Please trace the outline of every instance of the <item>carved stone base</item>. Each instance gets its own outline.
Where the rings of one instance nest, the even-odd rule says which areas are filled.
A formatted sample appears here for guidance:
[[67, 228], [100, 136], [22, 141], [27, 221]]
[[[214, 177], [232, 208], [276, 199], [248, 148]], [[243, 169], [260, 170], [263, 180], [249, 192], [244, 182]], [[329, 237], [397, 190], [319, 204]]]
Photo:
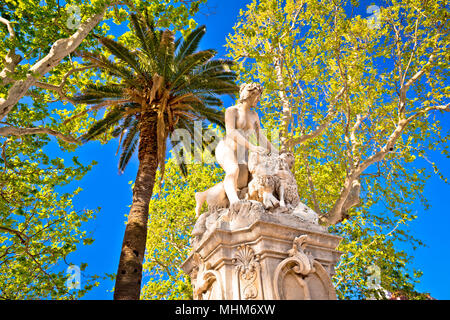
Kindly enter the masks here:
[[335, 250], [342, 238], [328, 233], [325, 228], [313, 223], [309, 223], [291, 213], [273, 212], [255, 208], [248, 210], [241, 210], [237, 213], [230, 213], [228, 209], [208, 215], [209, 225], [202, 236], [194, 238], [193, 251], [181, 267], [191, 277], [194, 290], [194, 299], [216, 299], [220, 300], [245, 299], [336, 299], [336, 294], [330, 277], [334, 274], [334, 267], [339, 260], [341, 253]]

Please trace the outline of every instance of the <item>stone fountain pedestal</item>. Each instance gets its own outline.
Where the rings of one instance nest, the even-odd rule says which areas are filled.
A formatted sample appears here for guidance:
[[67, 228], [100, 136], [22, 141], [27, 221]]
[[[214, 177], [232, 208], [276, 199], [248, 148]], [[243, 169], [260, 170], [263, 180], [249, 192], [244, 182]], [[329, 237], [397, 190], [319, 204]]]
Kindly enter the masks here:
[[197, 235], [192, 242], [192, 252], [181, 267], [191, 277], [194, 293], [194, 299], [203, 300], [246, 300], [250, 299], [267, 300], [277, 299], [300, 300], [319, 299], [323, 300], [336, 299], [336, 293], [331, 278], [341, 253], [335, 250], [342, 238], [328, 233], [326, 229], [315, 222], [304, 220], [305, 214], [310, 209], [302, 204], [304, 209], [302, 215], [297, 212], [277, 210], [269, 212], [259, 202], [247, 201], [238, 212], [233, 212], [229, 209], [221, 209], [206, 213], [197, 223], [194, 229]]

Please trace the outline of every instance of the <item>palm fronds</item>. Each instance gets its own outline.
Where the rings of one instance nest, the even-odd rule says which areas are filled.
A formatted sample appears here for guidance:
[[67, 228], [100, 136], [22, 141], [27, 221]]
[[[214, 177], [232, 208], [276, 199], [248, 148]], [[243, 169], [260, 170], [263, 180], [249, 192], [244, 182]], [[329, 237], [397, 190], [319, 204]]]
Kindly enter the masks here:
[[151, 20], [144, 14], [143, 16], [131, 15], [132, 30], [139, 46], [132, 50], [112, 39], [99, 37], [99, 40], [115, 59], [111, 60], [102, 55], [88, 53], [83, 56], [103, 71], [117, 79], [117, 83], [106, 83], [87, 86], [83, 93], [73, 99], [78, 102], [91, 105], [91, 109], [103, 107], [107, 108], [104, 118], [96, 122], [83, 137], [83, 141], [92, 140], [111, 129], [114, 137], [119, 137], [121, 148], [119, 170], [123, 171], [139, 144], [141, 132], [140, 127], [141, 116], [144, 111], [152, 113], [157, 129], [157, 159], [163, 174], [167, 139], [176, 128], [184, 128], [190, 131], [194, 120], [205, 119], [220, 126], [224, 125], [223, 112], [216, 107], [222, 107], [221, 94], [234, 95], [238, 90], [235, 81], [236, 75], [231, 69], [232, 61], [223, 59], [211, 60], [216, 54], [216, 50], [205, 50], [197, 51], [200, 42], [206, 31], [205, 26], [199, 26], [184, 38], [175, 40], [172, 32], [168, 30], [156, 30]]

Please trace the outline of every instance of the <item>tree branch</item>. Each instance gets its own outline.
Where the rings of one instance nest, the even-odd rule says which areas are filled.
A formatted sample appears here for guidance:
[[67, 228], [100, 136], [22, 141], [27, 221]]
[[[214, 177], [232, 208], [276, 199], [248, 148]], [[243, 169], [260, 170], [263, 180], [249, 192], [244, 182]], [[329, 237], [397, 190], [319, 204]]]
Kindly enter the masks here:
[[20, 136], [38, 134], [47, 134], [52, 135], [66, 142], [79, 144], [80, 142], [75, 138], [69, 135], [65, 135], [59, 132], [52, 129], [40, 127], [22, 128], [15, 127], [9, 126], [4, 127], [0, 127], [0, 136]]
[[[395, 129], [389, 137], [381, 150], [377, 152], [355, 167], [348, 173], [344, 183], [344, 186], [338, 199], [335, 203], [332, 209], [328, 212], [327, 216], [321, 219], [328, 225], [332, 225], [341, 221], [344, 217], [345, 212], [352, 207], [349, 202], [359, 203], [350, 195], [357, 193], [359, 197], [360, 184], [359, 186], [359, 176], [372, 164], [383, 160], [388, 153], [392, 151], [396, 142], [408, 124], [418, 117], [430, 111], [437, 110], [450, 111], [449, 104], [429, 107], [417, 110], [409, 117], [405, 119], [406, 94], [410, 86], [414, 84], [432, 65], [435, 58], [435, 47], [426, 64], [409, 79], [406, 83], [402, 84], [400, 89], [398, 109], [399, 119]], [[400, 73], [400, 81], [402, 81], [402, 73]]]
[[[356, 190], [357, 192], [360, 187], [359, 185], [359, 176], [372, 164], [383, 160], [387, 154], [393, 150], [396, 142], [408, 124], [420, 116], [426, 113], [434, 110], [438, 110], [450, 112], [450, 104], [445, 105], [441, 105], [424, 108], [417, 111], [412, 115], [406, 119], [401, 119], [399, 120], [395, 129], [388, 139], [383, 147], [376, 153], [368, 158], [356, 167], [345, 180], [343, 189], [338, 199], [326, 217], [322, 219], [327, 225], [332, 225], [341, 221], [345, 212], [346, 211], [351, 208], [348, 201], [350, 194]], [[358, 184], [354, 182], [358, 180]], [[352, 202], [354, 199], [349, 201]]]
[[286, 85], [284, 81], [283, 74], [284, 48], [279, 43], [276, 48], [270, 43], [270, 49], [274, 55], [273, 61], [275, 69], [276, 75], [276, 80], [278, 87], [278, 94], [281, 101], [282, 109], [281, 119], [282, 121], [281, 147], [281, 151], [289, 149], [288, 141], [289, 127], [291, 120], [291, 108], [289, 104], [289, 100], [286, 94]]
[[28, 237], [21, 232], [4, 226], [0, 226], [0, 231], [3, 231], [12, 234], [16, 236], [20, 239], [21, 243], [24, 244], [28, 241]]
[[10, 38], [14, 38], [15, 36], [15, 32], [11, 25], [10, 21], [9, 21], [6, 19], [0, 16], [0, 23], [2, 23], [6, 25], [9, 33], [10, 34]]
[[28, 74], [24, 80], [15, 81], [11, 88], [9, 89], [7, 99], [0, 98], [0, 120], [4, 118], [12, 109], [21, 98], [27, 94], [29, 88], [35, 84], [37, 80], [57, 66], [63, 58], [72, 53], [81, 43], [91, 31], [103, 18], [105, 12], [109, 4], [108, 4], [103, 7], [101, 12], [94, 15], [80, 25], [79, 29], [71, 36], [67, 38], [57, 40], [52, 46], [48, 54], [32, 66]]
[[[8, 53], [5, 58], [5, 65], [3, 69], [0, 73], [0, 85], [6, 85], [13, 82], [15, 80], [10, 79], [8, 76], [9, 73], [13, 73], [17, 65], [22, 61], [22, 57], [16, 53], [15, 49], [10, 49]], [[10, 39], [15, 39], [15, 34], [14, 30], [11, 25], [10, 21], [0, 16], [0, 22], [6, 25], [10, 35]]]
[[66, 84], [68, 77], [74, 73], [77, 72], [83, 71], [93, 67], [93, 65], [89, 65], [87, 66], [80, 67], [78, 68], [74, 68], [68, 71], [64, 76], [62, 80], [59, 85], [55, 85], [43, 82], [37, 81], [34, 85], [39, 88], [54, 91], [59, 94], [60, 100], [64, 100], [69, 102], [73, 104], [77, 103], [64, 92], [64, 88]]
[[368, 115], [362, 116], [364, 115], [357, 115], [357, 117], [356, 121], [354, 125], [350, 131], [350, 140], [352, 148], [351, 155], [352, 159], [350, 159], [352, 167], [352, 169], [357, 166], [360, 160], [360, 158], [356, 156], [357, 148], [359, 144], [356, 139], [356, 132], [359, 128], [364, 120], [366, 119]]
[[414, 45], [411, 51], [410, 57], [406, 67], [404, 71], [403, 77], [400, 79], [401, 83], [401, 86], [403, 86], [405, 80], [413, 58], [416, 53], [417, 46], [418, 42], [417, 43], [418, 38], [417, 35], [419, 18], [416, 19], [416, 20], [414, 36]]
[[319, 205], [316, 194], [315, 189], [314, 183], [312, 179], [309, 163], [307, 158], [304, 154], [303, 157], [303, 158], [305, 165], [307, 176], [308, 184], [310, 189], [311, 195], [312, 200], [314, 205], [314, 209], [317, 214], [321, 215], [320, 205]]
[[399, 116], [403, 116], [405, 112], [406, 102], [406, 94], [410, 86], [415, 82], [431, 67], [435, 57], [433, 52], [430, 56], [426, 64], [417, 72], [405, 83], [401, 86], [400, 90], [399, 99]]
[[296, 146], [295, 145], [303, 143], [308, 140], [316, 137], [320, 135], [329, 125], [334, 117], [336, 112], [335, 111], [334, 107], [337, 102], [337, 100], [341, 97], [345, 90], [343, 87], [333, 99], [328, 109], [328, 112], [322, 124], [317, 127], [314, 131], [308, 134], [300, 136], [295, 139], [289, 139], [291, 140], [287, 142], [290, 147]]

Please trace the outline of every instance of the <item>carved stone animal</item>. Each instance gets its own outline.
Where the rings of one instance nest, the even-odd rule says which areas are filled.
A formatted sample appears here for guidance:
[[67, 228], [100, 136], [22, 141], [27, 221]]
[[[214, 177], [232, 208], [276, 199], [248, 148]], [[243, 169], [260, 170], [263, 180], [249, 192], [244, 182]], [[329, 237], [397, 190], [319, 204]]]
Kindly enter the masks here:
[[284, 207], [288, 206], [292, 208], [298, 205], [300, 201], [298, 194], [297, 185], [295, 177], [291, 171], [293, 167], [295, 159], [291, 153], [273, 154], [264, 154], [250, 153], [248, 165], [252, 178], [249, 184], [248, 197], [249, 200], [256, 200], [262, 202], [267, 210], [277, 206]]
[[[280, 154], [274, 153], [270, 154], [266, 153], [262, 153], [250, 152], [247, 166], [243, 167], [241, 171], [248, 170], [251, 175], [251, 180], [248, 184], [248, 188], [244, 187], [244, 183], [239, 183], [240, 190], [238, 193], [240, 199], [256, 200], [262, 203], [267, 210], [278, 206], [285, 207], [295, 207], [300, 201], [297, 190], [297, 185], [294, 176], [291, 171], [293, 167], [295, 159], [291, 153], [284, 153]], [[196, 204], [196, 217], [200, 216], [202, 205], [207, 202], [209, 212], [222, 208], [228, 208], [230, 204], [225, 191], [223, 181], [204, 191], [195, 194]], [[207, 216], [201, 216], [198, 220], [204, 220]], [[196, 232], [203, 232], [200, 229]]]
[[294, 175], [291, 171], [295, 163], [295, 159], [292, 153], [282, 153], [279, 158], [279, 165], [278, 169], [275, 174], [279, 179], [278, 189], [276, 190], [279, 196], [280, 202], [280, 207], [290, 206], [291, 208], [296, 207], [300, 203], [300, 199], [298, 193], [298, 189], [296, 180]]
[[249, 171], [251, 175], [251, 180], [248, 185], [248, 192], [247, 199], [262, 202], [265, 208], [268, 209], [275, 207], [279, 205], [279, 200], [274, 195], [276, 189], [279, 183], [279, 178], [274, 175], [274, 173], [277, 167], [277, 162], [274, 155], [260, 153], [250, 152], [249, 156], [248, 165]]

